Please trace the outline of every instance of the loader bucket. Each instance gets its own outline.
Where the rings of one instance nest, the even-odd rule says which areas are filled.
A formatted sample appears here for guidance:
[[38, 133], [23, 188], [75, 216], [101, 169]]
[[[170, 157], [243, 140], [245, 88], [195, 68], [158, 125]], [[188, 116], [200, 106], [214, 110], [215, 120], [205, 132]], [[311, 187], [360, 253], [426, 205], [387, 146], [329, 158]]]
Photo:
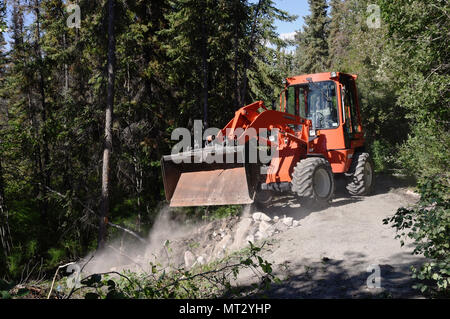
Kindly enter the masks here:
[[172, 207], [247, 204], [252, 203], [256, 186], [255, 175], [256, 164], [240, 163], [236, 160], [230, 163], [225, 161], [225, 155], [230, 159], [230, 155], [236, 159], [242, 158], [243, 148], [232, 147], [221, 150], [224, 159], [222, 163], [208, 161], [207, 158], [213, 153], [217, 156], [217, 150], [208, 150], [204, 149], [196, 151], [182, 153], [174, 155], [163, 156], [161, 162], [166, 199]]

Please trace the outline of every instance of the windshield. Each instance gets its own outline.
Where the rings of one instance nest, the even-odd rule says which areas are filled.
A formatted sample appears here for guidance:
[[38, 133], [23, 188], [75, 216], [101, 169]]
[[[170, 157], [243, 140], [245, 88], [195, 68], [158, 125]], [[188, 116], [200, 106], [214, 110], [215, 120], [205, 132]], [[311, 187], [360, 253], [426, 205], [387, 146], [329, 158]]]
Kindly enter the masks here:
[[313, 124], [316, 129], [327, 129], [339, 127], [336, 91], [336, 84], [332, 81], [324, 81], [322, 82], [314, 82], [306, 84], [295, 85], [289, 86], [286, 92], [287, 107], [286, 112], [304, 117], [312, 120]]

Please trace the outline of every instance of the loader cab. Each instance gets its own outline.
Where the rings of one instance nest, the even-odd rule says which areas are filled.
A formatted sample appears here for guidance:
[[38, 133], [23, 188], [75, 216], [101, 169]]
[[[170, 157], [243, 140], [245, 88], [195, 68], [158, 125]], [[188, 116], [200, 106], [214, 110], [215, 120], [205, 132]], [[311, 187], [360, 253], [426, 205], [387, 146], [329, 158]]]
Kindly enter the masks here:
[[317, 129], [334, 129], [339, 126], [337, 89], [335, 81], [328, 81], [314, 82], [290, 85], [286, 88], [285, 93], [286, 107], [284, 108], [284, 112], [306, 118], [311, 120], [314, 128]]
[[[299, 116], [311, 120], [313, 128], [318, 138], [314, 142], [313, 147], [308, 149], [308, 153], [315, 154], [321, 154], [330, 160], [334, 173], [344, 172], [348, 169], [349, 161], [355, 149], [362, 147], [364, 143], [356, 85], [355, 81], [358, 76], [337, 72], [329, 72], [297, 76], [286, 79], [285, 88], [281, 97], [280, 111]], [[296, 132], [301, 130], [301, 125], [295, 125]]]

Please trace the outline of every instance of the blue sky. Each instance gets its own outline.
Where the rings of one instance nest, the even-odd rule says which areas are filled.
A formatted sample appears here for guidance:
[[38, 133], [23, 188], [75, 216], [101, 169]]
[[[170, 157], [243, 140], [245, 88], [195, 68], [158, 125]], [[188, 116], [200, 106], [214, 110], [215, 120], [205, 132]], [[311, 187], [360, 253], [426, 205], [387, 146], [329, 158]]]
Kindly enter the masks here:
[[307, 0], [274, 0], [275, 6], [278, 8], [298, 16], [297, 20], [289, 23], [287, 22], [276, 21], [275, 24], [277, 28], [278, 33], [283, 37], [289, 34], [293, 34], [296, 31], [301, 29], [303, 25], [303, 17], [309, 14], [309, 6]]

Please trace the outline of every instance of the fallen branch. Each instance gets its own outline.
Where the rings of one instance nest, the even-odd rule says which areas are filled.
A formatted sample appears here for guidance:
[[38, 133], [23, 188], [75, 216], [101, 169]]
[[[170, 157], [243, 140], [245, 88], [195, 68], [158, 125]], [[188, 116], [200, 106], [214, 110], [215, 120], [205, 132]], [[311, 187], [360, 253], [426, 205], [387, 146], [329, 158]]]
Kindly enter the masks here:
[[147, 244], [148, 242], [133, 231], [126, 228], [122, 226], [115, 224], [112, 223], [108, 221], [108, 225], [119, 229], [135, 237], [143, 243]]
[[63, 268], [73, 264], [77, 264], [75, 262], [72, 262], [68, 263], [64, 265], [58, 267], [54, 275], [51, 286], [49, 293], [47, 297], [47, 299], [50, 299], [51, 291], [52, 293], [53, 288], [56, 278], [58, 272], [60, 268]]

